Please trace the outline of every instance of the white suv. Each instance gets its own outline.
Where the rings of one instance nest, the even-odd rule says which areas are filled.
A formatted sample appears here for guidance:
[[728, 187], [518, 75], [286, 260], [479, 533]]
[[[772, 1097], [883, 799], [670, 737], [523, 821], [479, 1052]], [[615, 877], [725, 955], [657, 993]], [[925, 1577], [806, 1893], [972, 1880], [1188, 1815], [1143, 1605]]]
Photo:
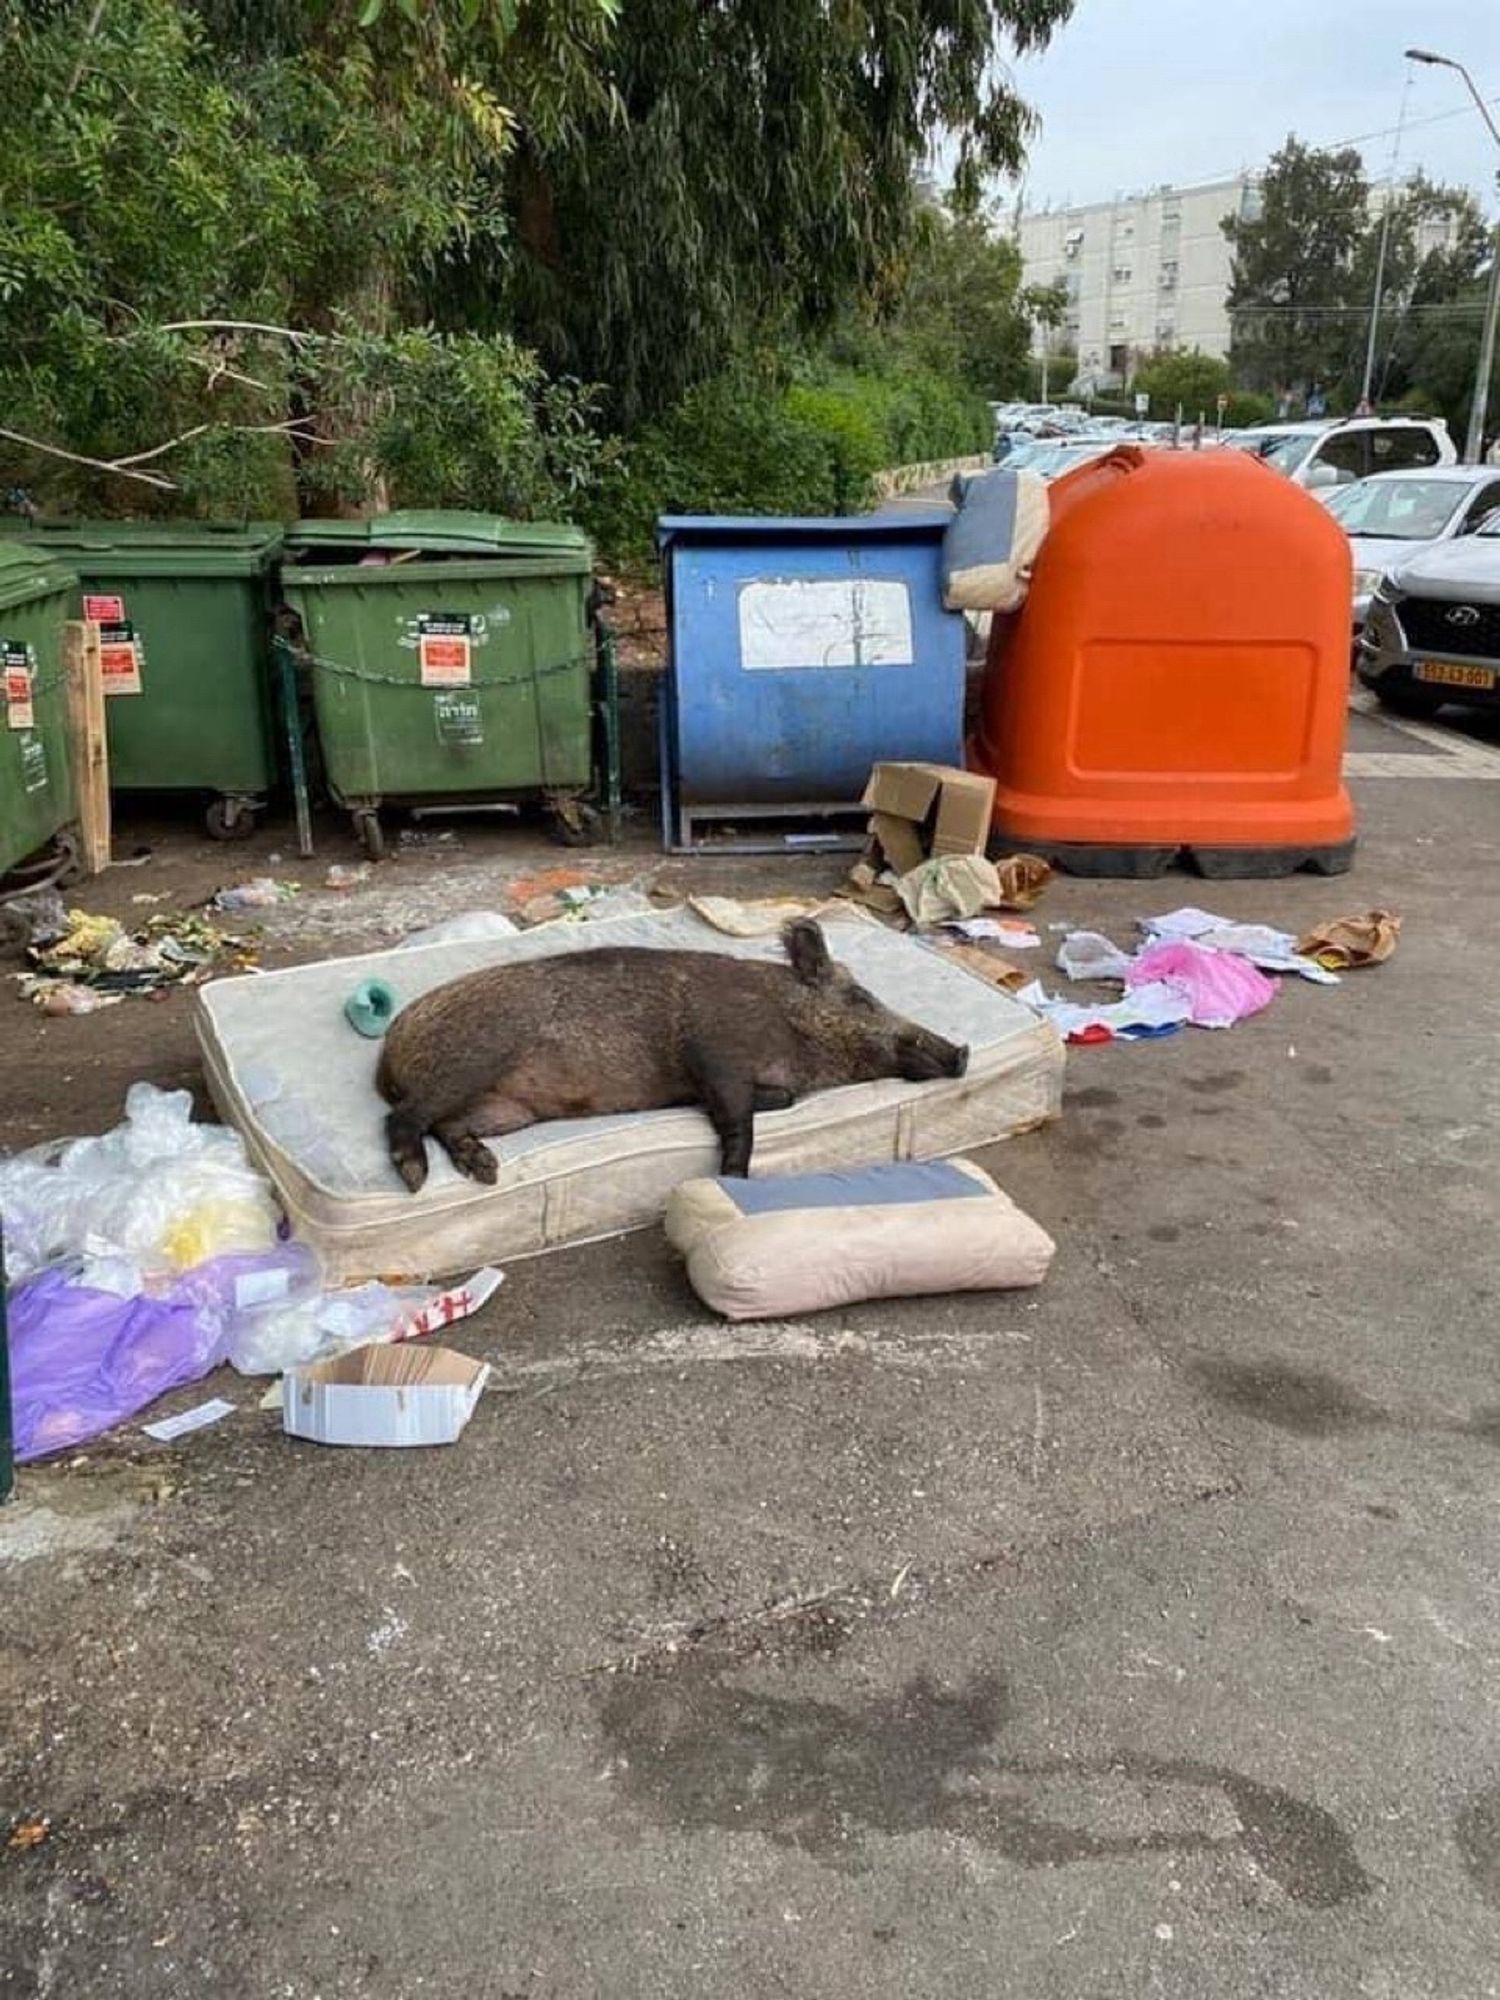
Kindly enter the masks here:
[[1371, 417], [1266, 425], [1224, 434], [1223, 443], [1252, 451], [1266, 463], [1287, 474], [1297, 484], [1316, 492], [1347, 485], [1377, 472], [1419, 469], [1457, 463], [1457, 453], [1443, 419], [1420, 417]]

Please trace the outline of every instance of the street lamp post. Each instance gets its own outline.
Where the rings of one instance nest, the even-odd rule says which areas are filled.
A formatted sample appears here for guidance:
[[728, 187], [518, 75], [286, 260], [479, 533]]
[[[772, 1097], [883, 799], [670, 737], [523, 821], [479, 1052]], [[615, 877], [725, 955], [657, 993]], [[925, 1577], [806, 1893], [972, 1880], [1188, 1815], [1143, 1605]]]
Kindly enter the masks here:
[[[1497, 323], [1500, 319], [1500, 226], [1496, 228], [1475, 389], [1472, 401], [1464, 456], [1467, 463], [1478, 464], [1482, 457], [1489, 388], [1496, 348]], [[1405, 52], [1408, 59], [1425, 65], [1447, 67], [1461, 75], [1495, 142], [1500, 148], [1500, 130], [1466, 67], [1459, 61], [1428, 50], [1409, 48]]]

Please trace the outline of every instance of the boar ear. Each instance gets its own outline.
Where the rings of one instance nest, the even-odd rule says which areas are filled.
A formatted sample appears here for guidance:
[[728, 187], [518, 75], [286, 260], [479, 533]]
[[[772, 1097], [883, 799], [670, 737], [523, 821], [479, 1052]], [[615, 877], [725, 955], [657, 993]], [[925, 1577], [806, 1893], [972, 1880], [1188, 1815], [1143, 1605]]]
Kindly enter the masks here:
[[832, 963], [820, 925], [811, 919], [803, 918], [788, 923], [782, 931], [782, 942], [797, 978], [802, 984], [815, 985], [827, 978], [832, 970]]

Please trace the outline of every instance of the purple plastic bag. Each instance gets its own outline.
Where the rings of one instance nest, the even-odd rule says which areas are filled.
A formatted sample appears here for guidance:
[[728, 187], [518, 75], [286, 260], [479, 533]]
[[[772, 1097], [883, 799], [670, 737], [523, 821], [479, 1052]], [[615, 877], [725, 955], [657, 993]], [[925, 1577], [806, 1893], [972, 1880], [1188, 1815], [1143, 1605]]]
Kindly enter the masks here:
[[14, 1429], [17, 1460], [25, 1462], [83, 1442], [125, 1420], [170, 1389], [203, 1376], [222, 1360], [231, 1329], [226, 1315], [202, 1309], [201, 1298], [186, 1297], [180, 1280], [163, 1296], [126, 1298], [73, 1284], [56, 1270], [41, 1274], [12, 1293], [8, 1307]]
[[1202, 1028], [1225, 1028], [1260, 1011], [1277, 996], [1280, 982], [1265, 977], [1246, 959], [1228, 952], [1213, 950], [1184, 939], [1149, 945], [1127, 968], [1124, 982], [1127, 990], [1159, 981], [1182, 995], [1191, 1004], [1190, 1022]]

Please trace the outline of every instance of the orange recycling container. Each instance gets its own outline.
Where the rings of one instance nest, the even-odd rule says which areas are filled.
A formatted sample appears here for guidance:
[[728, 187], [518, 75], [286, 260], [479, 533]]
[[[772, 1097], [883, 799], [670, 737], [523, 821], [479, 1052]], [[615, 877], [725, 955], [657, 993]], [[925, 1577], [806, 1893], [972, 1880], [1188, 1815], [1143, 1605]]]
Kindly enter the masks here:
[[1350, 669], [1351, 556], [1347, 537], [1319, 501], [1237, 449], [1170, 451], [1124, 446], [1058, 480], [1050, 489], [1051, 521], [1020, 616], [994, 620], [970, 764], [996, 778], [995, 841], [1035, 851], [1076, 874], [1150, 876], [1183, 859], [1208, 876], [1270, 876], [1305, 868], [1331, 874], [1348, 869], [1354, 846], [1353, 812], [1341, 775]]

